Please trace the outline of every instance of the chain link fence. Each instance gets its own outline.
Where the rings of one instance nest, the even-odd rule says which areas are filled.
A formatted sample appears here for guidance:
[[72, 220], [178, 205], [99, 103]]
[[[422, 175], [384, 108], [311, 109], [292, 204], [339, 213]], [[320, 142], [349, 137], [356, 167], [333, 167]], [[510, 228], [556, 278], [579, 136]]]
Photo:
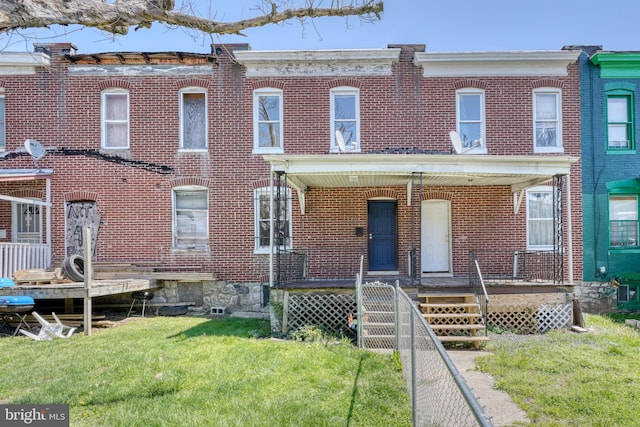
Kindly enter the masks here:
[[412, 403], [414, 426], [493, 426], [489, 418], [447, 354], [445, 349], [424, 319], [415, 304], [400, 287], [377, 282], [363, 284], [358, 280], [357, 292], [358, 310], [358, 342], [361, 348], [395, 349], [399, 354]]

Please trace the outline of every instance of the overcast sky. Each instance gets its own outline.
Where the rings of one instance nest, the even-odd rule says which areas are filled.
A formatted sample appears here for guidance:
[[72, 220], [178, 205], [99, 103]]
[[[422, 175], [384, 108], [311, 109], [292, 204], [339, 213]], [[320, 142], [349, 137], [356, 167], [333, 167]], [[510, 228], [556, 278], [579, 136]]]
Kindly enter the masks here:
[[[245, 30], [246, 37], [234, 36], [213, 37], [215, 43], [249, 43], [254, 50], [383, 48], [390, 44], [425, 44], [428, 51], [558, 50], [567, 45], [602, 45], [605, 50], [640, 51], [640, 31], [635, 23], [640, 15], [640, 0], [610, 0], [606, 2], [590, 0], [386, 0], [382, 19], [373, 23], [363, 22], [356, 17], [342, 18], [321, 18], [302, 24], [298, 21]], [[72, 30], [62, 27], [54, 31], [34, 30], [25, 31], [31, 36], [26, 40], [14, 37], [5, 49], [13, 51], [32, 50], [35, 35], [39, 42], [73, 42], [81, 53], [116, 51], [164, 51], [209, 52], [212, 39], [207, 35], [189, 34], [179, 29], [170, 29], [155, 23], [151, 29], [143, 29], [117, 38], [93, 29]], [[214, 0], [214, 19], [221, 21], [231, 21], [256, 16], [254, 8], [259, 0]], [[205, 12], [210, 0], [194, 0]], [[47, 38], [58, 33], [56, 38]]]

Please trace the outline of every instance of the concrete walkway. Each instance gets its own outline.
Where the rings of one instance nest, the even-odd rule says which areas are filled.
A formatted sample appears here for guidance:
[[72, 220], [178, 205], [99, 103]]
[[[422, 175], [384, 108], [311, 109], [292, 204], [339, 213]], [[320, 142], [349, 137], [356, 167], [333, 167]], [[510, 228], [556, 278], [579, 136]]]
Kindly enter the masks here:
[[491, 354], [485, 351], [456, 349], [447, 351], [449, 356], [464, 379], [475, 395], [494, 425], [495, 426], [512, 426], [516, 424], [530, 423], [530, 421], [525, 413], [514, 403], [506, 392], [498, 390], [494, 388], [495, 380], [488, 374], [481, 372], [475, 368], [475, 358], [486, 355]]

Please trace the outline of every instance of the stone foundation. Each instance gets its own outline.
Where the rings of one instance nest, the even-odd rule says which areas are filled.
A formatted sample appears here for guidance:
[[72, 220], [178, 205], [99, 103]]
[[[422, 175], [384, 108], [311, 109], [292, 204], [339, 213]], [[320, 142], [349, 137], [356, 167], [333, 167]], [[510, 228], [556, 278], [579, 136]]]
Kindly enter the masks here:
[[617, 311], [617, 289], [611, 286], [610, 282], [584, 282], [575, 284], [574, 289], [575, 295], [579, 302], [583, 312], [594, 314], [603, 314]]

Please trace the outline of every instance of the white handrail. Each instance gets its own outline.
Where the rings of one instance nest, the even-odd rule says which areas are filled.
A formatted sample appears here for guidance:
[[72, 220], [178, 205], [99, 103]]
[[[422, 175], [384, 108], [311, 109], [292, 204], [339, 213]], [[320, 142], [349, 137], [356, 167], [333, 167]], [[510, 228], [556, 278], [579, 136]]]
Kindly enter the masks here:
[[11, 278], [15, 271], [27, 269], [45, 268], [49, 268], [51, 261], [51, 254], [50, 245], [46, 244], [22, 243], [0, 243], [0, 277]]

